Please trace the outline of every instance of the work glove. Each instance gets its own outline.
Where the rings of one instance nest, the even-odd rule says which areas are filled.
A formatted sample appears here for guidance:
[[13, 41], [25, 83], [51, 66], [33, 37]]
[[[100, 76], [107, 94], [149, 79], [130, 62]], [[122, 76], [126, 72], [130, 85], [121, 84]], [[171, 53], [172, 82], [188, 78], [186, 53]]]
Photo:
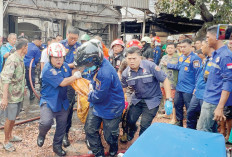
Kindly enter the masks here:
[[94, 91], [93, 86], [90, 82], [89, 87], [89, 92], [90, 92]]
[[76, 78], [77, 79], [83, 78], [82, 77], [81, 72], [80, 71], [76, 71], [74, 74], [74, 75]]
[[165, 104], [165, 111], [167, 115], [173, 114], [172, 113], [173, 109], [173, 105], [171, 101], [167, 100]]

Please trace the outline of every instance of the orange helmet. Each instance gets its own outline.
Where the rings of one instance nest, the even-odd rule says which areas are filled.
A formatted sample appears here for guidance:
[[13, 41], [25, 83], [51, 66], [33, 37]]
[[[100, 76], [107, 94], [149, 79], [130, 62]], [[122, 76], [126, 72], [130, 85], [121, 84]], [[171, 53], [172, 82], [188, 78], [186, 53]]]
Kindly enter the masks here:
[[152, 42], [156, 42], [155, 41], [159, 43], [161, 43], [161, 41], [160, 37], [156, 36], [152, 38]]
[[121, 45], [124, 49], [125, 45], [124, 43], [121, 39], [118, 39], [114, 40], [111, 44], [111, 48], [112, 50], [113, 46], [117, 45]]
[[142, 49], [142, 45], [140, 41], [136, 39], [134, 39], [130, 40], [128, 43], [127, 41], [126, 47], [128, 48], [134, 46], [138, 47], [138, 48]]

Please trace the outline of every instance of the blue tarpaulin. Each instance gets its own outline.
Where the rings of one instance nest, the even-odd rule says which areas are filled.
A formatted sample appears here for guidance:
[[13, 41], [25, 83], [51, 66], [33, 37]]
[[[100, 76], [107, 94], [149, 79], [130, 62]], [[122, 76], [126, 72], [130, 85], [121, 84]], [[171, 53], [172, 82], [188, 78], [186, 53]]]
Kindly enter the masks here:
[[154, 123], [138, 138], [126, 152], [123, 157], [226, 157], [226, 150], [224, 136], [218, 133], [212, 133], [185, 128], [169, 124], [163, 123]]

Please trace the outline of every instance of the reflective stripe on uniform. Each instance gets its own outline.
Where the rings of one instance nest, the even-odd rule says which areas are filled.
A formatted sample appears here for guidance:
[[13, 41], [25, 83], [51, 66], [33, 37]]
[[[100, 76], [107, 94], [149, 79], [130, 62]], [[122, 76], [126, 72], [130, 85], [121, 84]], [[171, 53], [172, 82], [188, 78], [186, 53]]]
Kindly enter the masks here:
[[137, 76], [133, 78], [126, 80], [128, 82], [129, 81], [138, 79], [143, 78], [152, 77], [154, 75], [150, 74], [149, 75]]

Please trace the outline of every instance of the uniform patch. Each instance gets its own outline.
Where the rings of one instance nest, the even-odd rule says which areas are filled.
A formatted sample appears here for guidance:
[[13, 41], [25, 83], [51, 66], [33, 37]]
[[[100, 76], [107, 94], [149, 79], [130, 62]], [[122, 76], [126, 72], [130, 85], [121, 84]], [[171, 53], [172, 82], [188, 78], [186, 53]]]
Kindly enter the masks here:
[[179, 62], [182, 62], [183, 61], [183, 57], [180, 57], [179, 60]]
[[205, 73], [207, 76], [209, 73], [209, 71], [206, 70]]
[[57, 75], [57, 71], [54, 69], [49, 70], [51, 71], [53, 75]]
[[155, 52], [158, 53], [158, 51]]
[[74, 51], [73, 54], [76, 54], [76, 51]]
[[69, 49], [66, 49], [66, 53], [70, 52], [69, 51]]
[[158, 66], [156, 66], [155, 69], [156, 71], [160, 71], [160, 67]]
[[184, 61], [187, 63], [190, 63], [190, 58], [188, 58]]
[[199, 60], [195, 60], [194, 62], [193, 60], [193, 64], [194, 68], [200, 67], [200, 63]]
[[217, 57], [215, 61], [216, 61], [217, 64], [220, 60], [220, 57]]
[[232, 63], [228, 63], [227, 66], [228, 69], [232, 69]]
[[210, 66], [208, 67], [212, 66], [211, 62], [209, 62], [207, 66]]
[[188, 71], [188, 67], [185, 67], [184, 70], [187, 71]]

